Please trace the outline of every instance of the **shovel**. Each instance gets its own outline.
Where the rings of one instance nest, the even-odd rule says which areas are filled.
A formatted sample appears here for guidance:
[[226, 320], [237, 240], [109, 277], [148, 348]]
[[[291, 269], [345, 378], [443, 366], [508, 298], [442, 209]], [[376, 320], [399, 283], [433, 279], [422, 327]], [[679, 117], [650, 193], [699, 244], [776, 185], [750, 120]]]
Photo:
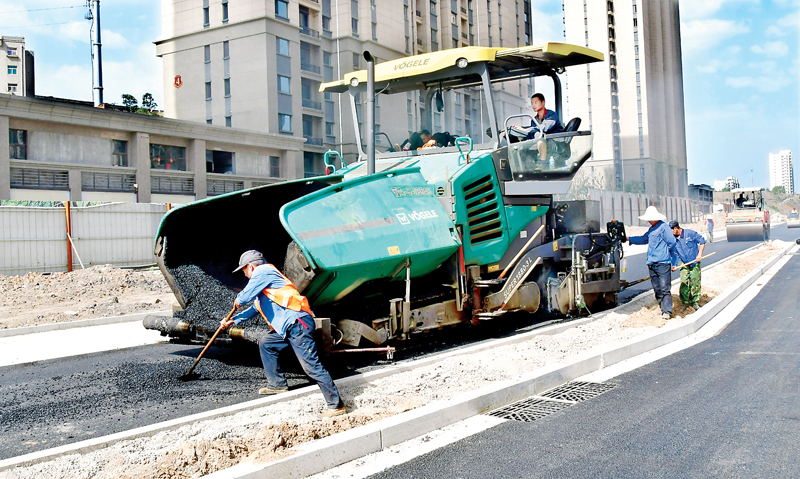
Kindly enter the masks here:
[[[631, 286], [641, 283], [650, 279], [650, 276], [637, 280], [630, 282], [626, 282], [621, 286], [624, 288], [628, 288]], [[703, 258], [696, 259], [688, 263], [682, 265], [678, 268], [679, 270], [683, 268], [691, 265], [698, 261], [705, 259], [717, 253], [713, 252], [709, 254], [702, 257]]]
[[[204, 354], [214, 341], [220, 332], [225, 328], [221, 325], [216, 331], [200, 354], [186, 374], [178, 378], [179, 380], [184, 381], [189, 381], [199, 379], [200, 374], [196, 373], [193, 373], [193, 371], [197, 365]], [[226, 323], [229, 320], [236, 310], [235, 306], [228, 314], [225, 319]]]

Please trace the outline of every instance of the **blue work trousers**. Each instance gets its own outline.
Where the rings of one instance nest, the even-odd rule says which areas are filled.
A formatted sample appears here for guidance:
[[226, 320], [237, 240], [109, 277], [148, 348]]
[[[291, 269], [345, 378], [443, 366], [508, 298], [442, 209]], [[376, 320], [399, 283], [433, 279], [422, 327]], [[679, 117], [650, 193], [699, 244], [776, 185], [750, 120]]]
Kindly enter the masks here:
[[672, 314], [673, 304], [671, 293], [671, 263], [653, 263], [648, 266], [651, 282], [655, 295], [657, 301], [659, 302], [662, 313]]
[[275, 332], [265, 335], [259, 343], [259, 349], [269, 388], [280, 389], [289, 387], [278, 361], [279, 353], [288, 346], [292, 347], [299, 362], [306, 374], [317, 383], [321, 390], [328, 407], [332, 409], [342, 407], [343, 403], [340, 398], [339, 393], [330, 375], [322, 365], [319, 359], [313, 334], [315, 327], [314, 319], [305, 315], [288, 327], [286, 338]]

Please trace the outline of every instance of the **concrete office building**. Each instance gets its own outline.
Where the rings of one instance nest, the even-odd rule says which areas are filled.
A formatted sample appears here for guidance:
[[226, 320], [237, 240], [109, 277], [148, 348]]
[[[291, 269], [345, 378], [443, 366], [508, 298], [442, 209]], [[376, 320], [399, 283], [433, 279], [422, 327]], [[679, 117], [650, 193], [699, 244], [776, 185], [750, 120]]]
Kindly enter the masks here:
[[5, 93], [17, 96], [34, 96], [34, 89], [33, 76], [34, 72], [33, 53], [25, 49], [25, 37], [0, 36], [0, 55], [5, 58], [5, 63], [0, 70], [0, 93]]
[[563, 2], [566, 42], [585, 46], [603, 52], [607, 58], [604, 62], [568, 68], [570, 116], [579, 116], [594, 133], [593, 159], [586, 165], [605, 177], [606, 188], [622, 189], [625, 183], [638, 182], [645, 193], [686, 197], [688, 183], [678, 0], [575, 0]]
[[270, 183], [303, 177], [303, 162], [298, 152], [304, 139], [124, 112], [96, 108], [89, 102], [68, 102], [0, 95], [0, 200], [12, 200], [181, 203]]
[[[530, 0], [399, 0], [395, 1], [361, 0], [276, 0], [272, 1], [166, 0], [162, 2], [162, 38], [156, 42], [158, 55], [163, 61], [165, 100], [165, 117], [305, 138], [302, 148], [305, 175], [323, 173], [322, 155], [330, 148], [350, 154], [356, 153], [348, 94], [319, 94], [320, 83], [340, 79], [344, 73], [367, 67], [361, 53], [368, 49], [380, 62], [405, 56], [470, 45], [515, 47], [531, 44]], [[446, 93], [444, 112], [434, 114], [433, 125], [423, 125], [425, 109], [418, 91], [405, 96], [377, 97], [375, 119], [377, 131], [386, 133], [392, 143], [401, 143], [413, 131], [421, 127], [484, 139], [486, 113], [479, 93]], [[496, 101], [498, 118], [530, 109], [529, 98], [532, 93], [529, 83], [522, 81], [499, 87]], [[377, 137], [380, 151], [388, 145], [384, 136]], [[359, 104], [358, 119], [362, 121], [365, 113]]]
[[782, 150], [777, 154], [769, 153], [770, 190], [780, 185], [784, 187], [786, 193], [794, 194], [793, 162], [791, 150]]

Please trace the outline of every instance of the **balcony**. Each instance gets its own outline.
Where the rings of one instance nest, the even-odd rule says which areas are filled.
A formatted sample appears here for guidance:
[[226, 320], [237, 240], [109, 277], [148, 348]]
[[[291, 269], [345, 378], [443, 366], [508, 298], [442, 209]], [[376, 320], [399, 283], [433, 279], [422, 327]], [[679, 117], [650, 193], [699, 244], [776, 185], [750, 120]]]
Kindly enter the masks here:
[[318, 31], [311, 29], [307, 27], [300, 27], [300, 33], [315, 39], [319, 39], [320, 38], [320, 34]]
[[301, 62], [301, 70], [304, 71], [311, 72], [317, 74], [321, 74], [321, 71], [320, 67], [306, 62]]
[[307, 141], [306, 140], [306, 145], [317, 146], [321, 147], [322, 145], [323, 147], [323, 139], [321, 138], [304, 135]]
[[322, 109], [321, 102], [316, 101], [309, 99], [303, 98], [302, 100], [302, 104], [303, 108], [306, 108], [315, 110], [322, 111]]

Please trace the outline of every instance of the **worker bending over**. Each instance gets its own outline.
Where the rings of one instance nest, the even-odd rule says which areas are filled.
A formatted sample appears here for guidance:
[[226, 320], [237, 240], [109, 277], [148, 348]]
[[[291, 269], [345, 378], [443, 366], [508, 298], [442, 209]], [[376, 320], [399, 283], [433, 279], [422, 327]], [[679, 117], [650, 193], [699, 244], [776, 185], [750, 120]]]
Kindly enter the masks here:
[[677, 221], [670, 221], [669, 226], [677, 241], [672, 261], [672, 271], [676, 271], [681, 263], [685, 265], [697, 261], [687, 266], [683, 266], [681, 270], [681, 281], [679, 295], [681, 302], [695, 311], [699, 309], [699, 302], [701, 295], [701, 267], [700, 258], [702, 257], [706, 242], [702, 235], [692, 230], [681, 228]]
[[267, 387], [260, 389], [258, 394], [275, 394], [288, 391], [288, 384], [278, 363], [279, 353], [288, 346], [292, 347], [305, 373], [318, 384], [326, 401], [328, 409], [322, 413], [322, 417], [331, 417], [346, 414], [345, 406], [331, 377], [320, 362], [314, 337], [315, 321], [307, 299], [299, 293], [291, 281], [287, 278], [273, 265], [265, 262], [262, 254], [254, 249], [241, 254], [238, 267], [234, 273], [242, 269], [249, 282], [237, 297], [234, 306], [238, 308], [252, 301], [253, 305], [228, 320], [223, 319], [220, 324], [224, 329], [261, 314], [273, 330], [259, 341], [259, 349], [267, 381]]
[[671, 294], [671, 274], [672, 258], [676, 243], [675, 237], [665, 222], [666, 217], [658, 212], [655, 206], [649, 206], [646, 210], [644, 215], [638, 216], [640, 220], [649, 222], [651, 226], [645, 234], [641, 236], [627, 238], [630, 244], [648, 244], [646, 260], [655, 296], [661, 308], [662, 318], [667, 319], [671, 317], [673, 306]]

